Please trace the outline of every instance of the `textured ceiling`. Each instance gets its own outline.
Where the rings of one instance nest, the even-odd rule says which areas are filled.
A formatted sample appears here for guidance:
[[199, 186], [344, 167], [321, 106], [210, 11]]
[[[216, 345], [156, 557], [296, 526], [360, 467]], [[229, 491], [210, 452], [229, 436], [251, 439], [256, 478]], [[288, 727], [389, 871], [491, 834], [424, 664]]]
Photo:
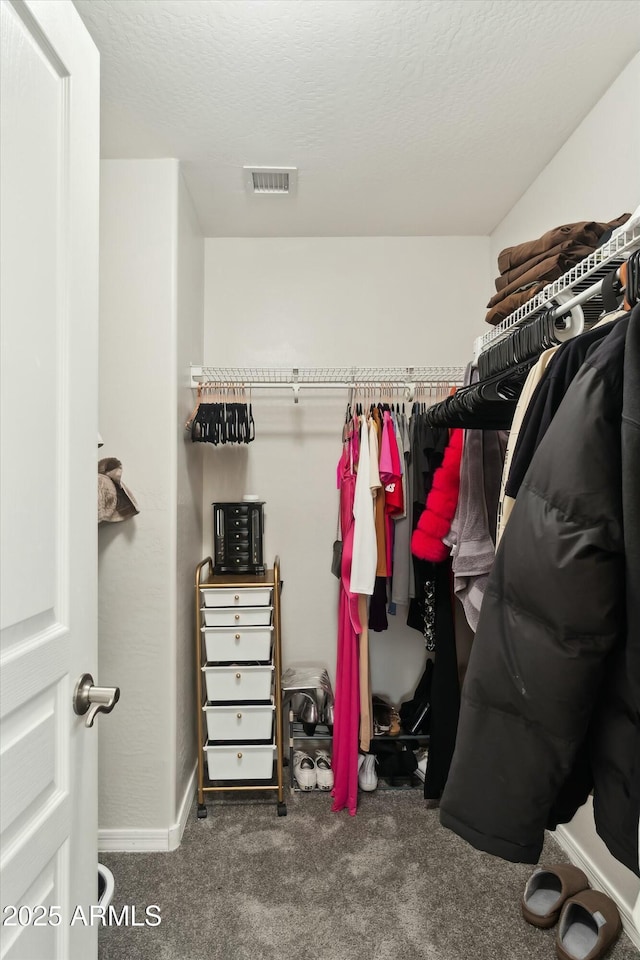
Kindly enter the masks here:
[[[103, 157], [179, 157], [206, 236], [236, 236], [488, 234], [495, 227], [640, 47], [640, 4], [633, 0], [214, 0], [74, 0], [101, 53]], [[244, 164], [298, 166], [298, 196], [285, 198], [245, 195], [241, 170]]]

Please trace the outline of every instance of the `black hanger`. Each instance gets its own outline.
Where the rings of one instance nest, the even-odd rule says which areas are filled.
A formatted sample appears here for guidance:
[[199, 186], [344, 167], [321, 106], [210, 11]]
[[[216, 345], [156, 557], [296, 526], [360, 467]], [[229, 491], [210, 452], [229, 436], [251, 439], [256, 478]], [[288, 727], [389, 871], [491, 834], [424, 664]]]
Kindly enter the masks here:
[[640, 251], [635, 251], [629, 255], [626, 265], [625, 296], [625, 303], [631, 308], [640, 302]]
[[255, 422], [253, 416], [252, 408], [252, 404], [250, 403], [248, 408], [249, 412], [249, 434], [247, 442], [252, 442], [255, 438]]
[[523, 384], [534, 360], [528, 360], [494, 376], [480, 380], [460, 389], [456, 393], [428, 409], [426, 416], [427, 423], [433, 427], [466, 427], [476, 429], [508, 429], [510, 425]]

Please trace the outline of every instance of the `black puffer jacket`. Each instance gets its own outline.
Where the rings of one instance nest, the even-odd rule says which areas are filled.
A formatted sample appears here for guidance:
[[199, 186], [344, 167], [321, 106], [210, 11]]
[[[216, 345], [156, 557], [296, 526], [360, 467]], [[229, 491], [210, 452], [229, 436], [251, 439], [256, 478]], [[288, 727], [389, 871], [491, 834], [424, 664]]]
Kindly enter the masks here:
[[614, 855], [638, 874], [638, 821], [640, 810], [640, 315], [637, 307], [631, 319], [621, 319], [580, 369], [532, 461], [500, 545], [486, 592], [463, 693], [456, 749], [441, 806], [441, 822], [479, 848], [509, 860], [537, 863], [546, 828], [569, 820], [594, 787], [596, 827]]

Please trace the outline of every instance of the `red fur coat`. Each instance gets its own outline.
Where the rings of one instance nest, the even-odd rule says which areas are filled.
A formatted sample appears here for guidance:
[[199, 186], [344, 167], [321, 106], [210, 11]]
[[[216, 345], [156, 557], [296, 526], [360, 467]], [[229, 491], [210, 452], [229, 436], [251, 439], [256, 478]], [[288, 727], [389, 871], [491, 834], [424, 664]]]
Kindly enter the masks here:
[[425, 508], [413, 533], [411, 543], [412, 553], [418, 558], [433, 562], [441, 562], [449, 556], [451, 550], [441, 541], [449, 532], [457, 507], [460, 483], [460, 469], [463, 446], [464, 431], [460, 429], [453, 429], [440, 467], [435, 471], [432, 486], [427, 498]]

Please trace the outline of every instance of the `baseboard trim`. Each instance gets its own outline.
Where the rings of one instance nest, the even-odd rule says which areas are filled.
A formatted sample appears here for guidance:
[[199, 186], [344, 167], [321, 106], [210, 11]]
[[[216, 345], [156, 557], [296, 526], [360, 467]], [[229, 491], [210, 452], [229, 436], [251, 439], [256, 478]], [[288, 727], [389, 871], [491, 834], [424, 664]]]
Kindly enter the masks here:
[[590, 855], [568, 830], [565, 826], [559, 825], [552, 835], [558, 844], [567, 854], [572, 862], [585, 872], [592, 886], [606, 894], [614, 900], [619, 910], [625, 932], [636, 948], [640, 949], [640, 931], [634, 921], [633, 914], [634, 904], [629, 905], [623, 901], [616, 889], [602, 873]]
[[165, 829], [98, 829], [98, 852], [169, 852], [169, 831]]
[[197, 768], [194, 767], [187, 784], [180, 807], [177, 822], [167, 829], [98, 829], [98, 852], [169, 852], [178, 848], [181, 842], [188, 817], [196, 786], [196, 776]]
[[176, 849], [180, 846], [192, 803], [196, 788], [197, 763], [193, 769], [186, 786], [178, 815], [178, 821], [169, 829], [168, 844], [168, 850], [171, 851]]

